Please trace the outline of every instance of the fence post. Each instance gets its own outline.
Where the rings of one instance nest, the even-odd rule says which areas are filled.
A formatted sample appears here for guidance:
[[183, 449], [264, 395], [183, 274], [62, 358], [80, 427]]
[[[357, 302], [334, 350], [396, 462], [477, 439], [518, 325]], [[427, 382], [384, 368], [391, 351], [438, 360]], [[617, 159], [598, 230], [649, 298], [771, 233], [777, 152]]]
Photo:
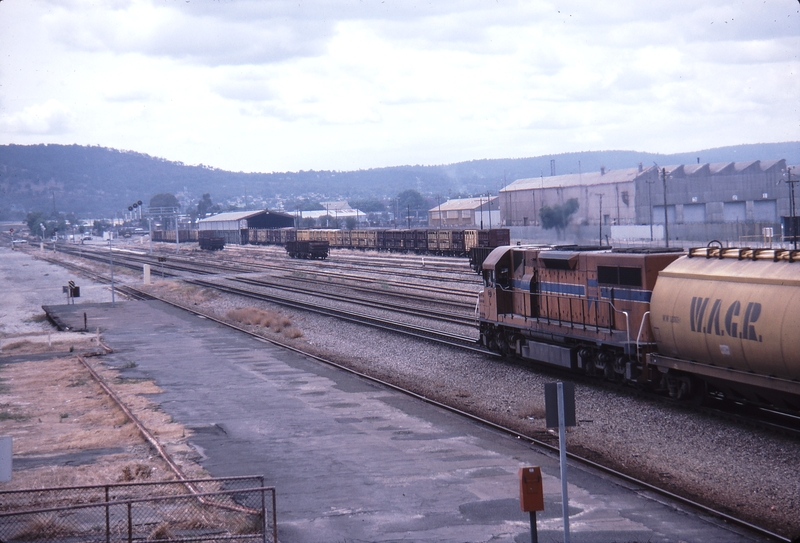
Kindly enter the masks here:
[[[263, 486], [263, 478], [262, 481], [261, 495], [262, 511], [262, 537], [263, 543], [267, 543], [267, 530], [266, 507], [265, 490]], [[277, 541], [273, 542], [277, 543]]]
[[133, 540], [132, 535], [132, 504], [129, 502], [127, 505], [128, 527], [128, 543], [132, 543]]
[[105, 509], [106, 531], [106, 543], [110, 543], [110, 522], [109, 487], [108, 485], [105, 485]]
[[273, 542], [278, 543], [277, 517], [276, 491], [274, 487], [271, 489], [272, 501], [272, 520]]

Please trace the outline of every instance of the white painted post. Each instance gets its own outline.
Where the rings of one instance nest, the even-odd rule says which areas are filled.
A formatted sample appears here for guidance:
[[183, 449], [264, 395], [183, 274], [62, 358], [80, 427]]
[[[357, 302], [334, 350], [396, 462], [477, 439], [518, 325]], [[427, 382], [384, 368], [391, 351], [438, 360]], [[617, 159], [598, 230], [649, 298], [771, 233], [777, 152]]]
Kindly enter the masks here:
[[12, 436], [0, 436], [0, 482], [10, 482], [12, 479]]
[[559, 425], [559, 439], [560, 461], [562, 496], [562, 507], [564, 526], [564, 543], [570, 543], [569, 528], [569, 511], [567, 487], [567, 469], [565, 419], [564, 391], [562, 382], [557, 382], [558, 409]]

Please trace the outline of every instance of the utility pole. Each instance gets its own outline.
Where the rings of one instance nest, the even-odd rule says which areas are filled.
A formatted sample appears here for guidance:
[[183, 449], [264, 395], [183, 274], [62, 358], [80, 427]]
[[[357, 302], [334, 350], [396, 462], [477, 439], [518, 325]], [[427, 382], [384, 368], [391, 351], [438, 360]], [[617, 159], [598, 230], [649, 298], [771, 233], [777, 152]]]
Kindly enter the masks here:
[[603, 195], [601, 194], [597, 194], [599, 197], [599, 245], [602, 246], [602, 228], [603, 222], [602, 205]]
[[669, 239], [668, 222], [667, 199], [666, 174], [666, 169], [662, 167], [662, 179], [663, 187], [664, 195], [663, 193], [664, 211], [664, 219], [665, 235], [665, 239], [666, 247], [669, 248]]
[[653, 233], [653, 212], [651, 191], [652, 185], [655, 181], [652, 176], [648, 176], [648, 180], [647, 178], [646, 181], [648, 188], [648, 201], [649, 213], [650, 235], [650, 240], [652, 244], [654, 238]]
[[793, 243], [793, 247], [796, 252], [797, 249], [797, 241], [798, 235], [797, 228], [796, 211], [795, 200], [794, 185], [798, 180], [792, 180], [791, 175], [792, 168], [790, 166], [787, 170], [787, 178], [786, 182], [790, 185], [790, 216], [791, 224], [790, 231], [792, 235]]
[[489, 212], [489, 228], [492, 229], [491, 213], [492, 209], [491, 202], [491, 197], [490, 193], [487, 193], [487, 200]]
[[113, 233], [109, 231], [109, 259], [110, 265], [111, 287], [112, 303], [112, 307], [115, 307], [115, 286], [114, 279], [113, 256], [113, 250], [112, 245], [113, 237]]

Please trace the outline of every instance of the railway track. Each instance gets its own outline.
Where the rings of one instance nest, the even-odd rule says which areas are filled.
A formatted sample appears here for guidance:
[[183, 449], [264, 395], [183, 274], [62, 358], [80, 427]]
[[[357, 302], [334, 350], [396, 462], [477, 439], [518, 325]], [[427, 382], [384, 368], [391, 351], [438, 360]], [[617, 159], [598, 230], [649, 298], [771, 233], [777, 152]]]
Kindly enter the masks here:
[[[341, 309], [330, 307], [325, 307], [313, 302], [305, 302], [298, 300], [290, 300], [280, 295], [269, 294], [235, 286], [229, 286], [215, 282], [199, 279], [188, 279], [187, 283], [235, 295], [268, 302], [286, 307], [307, 311], [345, 321], [368, 326], [417, 338], [431, 341], [492, 356], [497, 356], [476, 344], [476, 337], [464, 335], [447, 333], [436, 329], [405, 323], [399, 320], [384, 318], [350, 309]], [[407, 312], [412, 314], [419, 313], [419, 309]]]
[[[124, 251], [116, 250], [113, 257], [115, 263], [139, 271], [144, 264], [150, 265], [154, 273], [158, 272], [170, 277], [178, 277], [185, 273], [205, 275], [213, 274], [257, 272], [264, 271], [279, 272], [293, 275], [298, 280], [312, 281], [314, 277], [328, 281], [333, 278], [360, 283], [411, 289], [433, 295], [448, 295], [469, 298], [471, 306], [475, 295], [480, 287], [480, 282], [475, 274], [449, 280], [458, 280], [459, 284], [467, 284], [470, 288], [457, 288], [440, 285], [434, 288], [419, 284], [420, 279], [430, 280], [437, 270], [430, 270], [426, 273], [410, 274], [411, 281], [404, 281], [388, 277], [410, 277], [406, 273], [398, 272], [391, 266], [372, 272], [382, 276], [377, 278], [364, 277], [362, 261], [355, 261], [353, 265], [336, 264], [329, 261], [310, 261], [288, 259], [285, 255], [279, 253], [280, 258], [261, 262], [225, 259], [219, 260], [213, 254], [207, 259], [200, 260], [193, 256], [149, 254], [138, 251]], [[66, 254], [100, 262], [109, 262], [108, 251], [80, 249], [69, 246], [60, 246], [58, 250]], [[299, 274], [308, 274], [310, 278], [302, 278]]]
[[[364, 277], [354, 270], [347, 272], [330, 272], [325, 263], [284, 259], [266, 264], [226, 260], [222, 262], [201, 260], [194, 257], [170, 256], [167, 262], [158, 262], [158, 255], [149, 255], [143, 252], [119, 251], [114, 254], [115, 264], [139, 271], [142, 265], [163, 266], [165, 276], [173, 278], [185, 277], [188, 282], [255, 299], [315, 312], [330, 311], [329, 315], [345, 319], [347, 311], [323, 308], [313, 302], [293, 301], [285, 296], [254, 290], [258, 288], [271, 289], [299, 296], [357, 305], [378, 311], [385, 310], [460, 326], [474, 326], [474, 293], [458, 289], [434, 287], [393, 280], [384, 276], [377, 278]], [[795, 414], [729, 402], [715, 402], [713, 397], [702, 406], [690, 406], [698, 411], [727, 420], [800, 437], [800, 418]], [[103, 263], [108, 263], [108, 253], [104, 250], [88, 250], [84, 247], [67, 245], [57, 247], [74, 256]], [[363, 318], [363, 324], [372, 325], [366, 318], [374, 318], [374, 325], [386, 330], [393, 328], [400, 331], [400, 322], [395, 319], [385, 319], [354, 310], [350, 317], [354, 323]], [[42, 257], [85, 274], [99, 282], [108, 283], [108, 278], [94, 269], [87, 269], [49, 257], [50, 251], [44, 251]], [[291, 273], [284, 276], [255, 276], [245, 277], [240, 274], [266, 269]], [[131, 299], [139, 299], [147, 294], [142, 291], [118, 285], [118, 291]], [[466, 342], [467, 335], [450, 337], [444, 332], [444, 339], [455, 344], [474, 342], [474, 337]], [[632, 388], [618, 386], [612, 383], [599, 383], [619, 393], [631, 393]], [[365, 298], [332, 293], [331, 289], [352, 290]], [[412, 288], [426, 294], [416, 295], [401, 292]], [[419, 337], [430, 336], [432, 328], [419, 331]], [[583, 381], [579, 375], [568, 373], [566, 378]], [[199, 277], [215, 276], [215, 281], [200, 281]], [[434, 299], [437, 309], [432, 310], [425, 308]], [[686, 402], [672, 402], [677, 408], [686, 407]], [[459, 302], [448, 299], [449, 296], [461, 297], [465, 301]], [[296, 287], [291, 283], [305, 283], [309, 288]], [[217, 281], [233, 282], [222, 288]], [[299, 263], [306, 269], [299, 271], [293, 266]], [[396, 303], [384, 301], [388, 297], [394, 298]], [[342, 283], [330, 283], [332, 279], [342, 280]], [[399, 332], [413, 335], [411, 329]], [[599, 384], [593, 379], [584, 382]], [[557, 369], [547, 370], [559, 374]], [[658, 400], [671, 401], [657, 396]], [[477, 276], [469, 278], [477, 282]]]
[[[693, 507], [701, 509], [712, 515], [738, 525], [743, 526], [775, 541], [789, 541], [780, 536], [729, 515], [701, 505], [690, 500], [686, 500], [670, 492], [629, 477], [614, 470], [606, 468], [578, 455], [570, 455], [573, 461], [582, 462], [609, 473], [626, 479], [651, 491], [666, 495]], [[496, 423], [452, 407], [418, 395], [411, 391], [405, 390], [395, 384], [376, 379], [365, 375], [364, 377], [372, 379], [425, 400], [469, 417], [507, 432], [520, 438], [525, 439], [540, 446], [553, 448], [552, 441], [541, 435], [536, 436], [524, 435]], [[460, 344], [464, 338], [439, 338], [420, 333], [410, 331], [408, 334], [427, 341], [440, 341], [445, 344], [461, 348], [465, 347]], [[205, 288], [219, 288], [217, 282], [206, 276], [190, 278], [186, 280]], [[166, 302], [186, 310], [229, 326], [231, 325], [201, 311], [196, 307], [187, 307], [168, 300], [163, 300]], [[257, 295], [247, 289], [227, 286], [229, 293], [238, 295], [251, 297]], [[126, 295], [134, 296], [138, 295], [152, 299], [153, 297], [136, 287], [125, 286]], [[374, 325], [395, 332], [404, 333], [393, 327], [392, 323], [386, 324], [377, 323]], [[80, 273], [86, 273], [85, 269], [72, 265], [74, 269]], [[258, 335], [237, 326], [233, 327], [252, 335]], [[345, 316], [334, 314], [329, 315], [334, 318], [341, 319]], [[364, 325], [364, 321], [359, 321], [358, 317], [353, 317], [352, 322], [359, 322]], [[95, 280], [101, 280], [102, 274], [94, 274]], [[290, 348], [284, 344], [268, 339], [268, 341]], [[347, 369], [340, 365], [329, 361], [325, 362]], [[308, 356], [314, 356], [307, 353], [302, 353]], [[109, 282], [106, 278], [103, 282]]]
[[[166, 263], [158, 263], [158, 256], [126, 251], [114, 253], [115, 264], [139, 271], [143, 264], [163, 265], [165, 276], [176, 278], [188, 276], [183, 280], [192, 284], [287, 307], [320, 314], [414, 337], [437, 341], [450, 346], [461, 347], [496, 356], [475, 344], [476, 337], [463, 334], [452, 334], [430, 327], [414, 326], [394, 318], [387, 318], [374, 314], [384, 310], [459, 326], [474, 326], [474, 302], [457, 302], [436, 298], [437, 310], [424, 307], [431, 299], [431, 294], [416, 296], [392, 290], [422, 286], [385, 278], [373, 279], [361, 277], [354, 271], [328, 273], [326, 269], [320, 270], [318, 261], [311, 271], [296, 272], [289, 276], [268, 277], [258, 276], [243, 277], [241, 273], [271, 267], [245, 262], [207, 262], [189, 258], [172, 256]], [[678, 409], [692, 408], [698, 412], [743, 425], [765, 429], [796, 437], [800, 435], [800, 417], [796, 414], [731, 402], [717, 402], [712, 396], [702, 405], [689, 405], [655, 395], [656, 400], [671, 404]], [[603, 386], [619, 394], [639, 393], [629, 387], [582, 377], [573, 373], [562, 373], [556, 368], [539, 368], [539, 370], [597, 386]], [[45, 251], [41, 257], [88, 276], [98, 282], [109, 284], [109, 278], [95, 268], [89, 269], [50, 257], [51, 252]], [[67, 245], [67, 253], [97, 262], [108, 263], [107, 251], [77, 250]], [[117, 284], [116, 291], [130, 299], [153, 299], [147, 293], [134, 287]], [[356, 310], [347, 310], [320, 306], [319, 299], [371, 309], [373, 313]], [[290, 284], [296, 282], [319, 287], [322, 280], [335, 278], [347, 281], [352, 284], [324, 283], [324, 289], [302, 288]], [[361, 298], [330, 292], [333, 287], [353, 290], [374, 298]], [[451, 289], [444, 292], [466, 297], [475, 295]], [[351, 283], [371, 284], [375, 287], [355, 286]], [[431, 287], [427, 292], [441, 293], [439, 288]], [[385, 297], [394, 297], [398, 302], [386, 302]], [[451, 312], [442, 311], [443, 304], [451, 308]], [[281, 270], [293, 271], [287, 263]], [[215, 280], [200, 279], [215, 275]], [[291, 260], [290, 265], [299, 262], [308, 262]], [[295, 297], [286, 297], [288, 292]]]
[[[359, 376], [370, 381], [384, 386], [492, 428], [557, 454], [559, 450], [554, 437], [548, 434], [534, 435], [525, 434], [497, 422], [423, 395], [389, 381], [353, 369], [331, 360], [276, 340], [262, 336], [243, 327], [232, 324], [200, 310], [196, 307], [185, 306], [170, 300], [161, 300], [167, 303], [254, 337], [274, 344], [325, 364]], [[567, 456], [572, 461], [590, 467], [627, 483], [638, 487], [731, 524], [748, 530], [761, 536], [777, 542], [791, 543], [789, 539], [764, 528], [730, 514], [705, 505], [665, 489], [596, 462], [582, 455], [568, 452]], [[204, 284], [205, 280], [193, 280]]]

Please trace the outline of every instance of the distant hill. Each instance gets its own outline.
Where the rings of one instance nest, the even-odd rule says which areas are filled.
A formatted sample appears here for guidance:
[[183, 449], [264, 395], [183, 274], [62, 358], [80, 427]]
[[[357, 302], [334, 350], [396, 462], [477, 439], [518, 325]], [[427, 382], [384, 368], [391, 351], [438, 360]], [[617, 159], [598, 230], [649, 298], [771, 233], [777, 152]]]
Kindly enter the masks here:
[[664, 165], [703, 162], [717, 162], [784, 159], [790, 164], [800, 164], [800, 142], [742, 145], [669, 155], [629, 151], [598, 151], [549, 155], [529, 158], [479, 160], [439, 166], [402, 166], [345, 172], [325, 171], [309, 171], [274, 173], [248, 173], [224, 171], [203, 165], [192, 166], [140, 153], [93, 146], [63, 145], [0, 145], [0, 220], [23, 217], [29, 211], [74, 213], [81, 217], [111, 217], [127, 208], [131, 203], [141, 200], [146, 204], [153, 195], [166, 192], [175, 194], [185, 208], [193, 207], [204, 193], [210, 193], [214, 202], [229, 205], [243, 204], [246, 198], [250, 207], [277, 207], [282, 200], [305, 196], [319, 200], [366, 198], [391, 199], [404, 190], [413, 189], [428, 197], [442, 199], [490, 192], [496, 194], [499, 189], [517, 179], [551, 175], [551, 159], [557, 175], [570, 173], [634, 167], [639, 163]]

